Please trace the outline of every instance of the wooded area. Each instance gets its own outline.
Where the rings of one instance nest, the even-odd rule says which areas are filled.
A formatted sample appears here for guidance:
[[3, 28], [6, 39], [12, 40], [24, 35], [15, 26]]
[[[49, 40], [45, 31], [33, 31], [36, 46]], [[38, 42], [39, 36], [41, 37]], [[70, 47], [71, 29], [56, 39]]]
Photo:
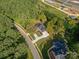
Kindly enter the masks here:
[[14, 25], [14, 21], [10, 19], [4, 15], [1, 15], [0, 13], [0, 59], [23, 59], [21, 58], [26, 59], [27, 57], [27, 49], [28, 49], [26, 44], [24, 40], [24, 39], [16, 29]]

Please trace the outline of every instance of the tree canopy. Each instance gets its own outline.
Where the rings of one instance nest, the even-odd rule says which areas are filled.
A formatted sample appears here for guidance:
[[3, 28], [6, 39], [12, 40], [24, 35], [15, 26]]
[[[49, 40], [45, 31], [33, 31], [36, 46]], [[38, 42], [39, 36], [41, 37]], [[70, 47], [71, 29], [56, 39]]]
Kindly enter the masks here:
[[27, 46], [26, 48], [27, 44], [26, 46], [25, 42], [23, 38], [20, 34], [16, 29], [13, 24], [14, 23], [13, 20], [12, 20], [5, 16], [0, 14], [0, 59], [22, 59], [20, 58], [26, 59], [27, 57]]

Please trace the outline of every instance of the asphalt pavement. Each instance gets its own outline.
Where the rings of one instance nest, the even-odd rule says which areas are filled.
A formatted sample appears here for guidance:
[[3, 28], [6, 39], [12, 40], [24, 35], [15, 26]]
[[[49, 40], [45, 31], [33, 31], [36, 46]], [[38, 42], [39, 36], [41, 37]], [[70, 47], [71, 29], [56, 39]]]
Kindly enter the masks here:
[[35, 46], [32, 42], [30, 38], [29, 38], [27, 33], [25, 32], [21, 26], [18, 25], [20, 24], [15, 24], [16, 27], [24, 38], [25, 38], [25, 40], [27, 43], [29, 47], [29, 48], [31, 51], [34, 58], [35, 59], [41, 59], [41, 58]]

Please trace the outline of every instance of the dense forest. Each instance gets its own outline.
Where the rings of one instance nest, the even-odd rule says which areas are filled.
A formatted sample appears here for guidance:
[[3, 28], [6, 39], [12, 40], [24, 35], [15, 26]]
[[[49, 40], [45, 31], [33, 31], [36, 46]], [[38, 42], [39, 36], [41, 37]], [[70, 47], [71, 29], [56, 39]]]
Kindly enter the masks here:
[[32, 19], [37, 18], [38, 14], [38, 13], [42, 12], [38, 10], [40, 10], [38, 6], [39, 4], [38, 5], [37, 0], [33, 0], [35, 1], [31, 0], [30, 1], [28, 0], [0, 0], [0, 59], [33, 59], [33, 58], [29, 49], [29, 48], [25, 42], [24, 39], [16, 29], [14, 25], [14, 21], [15, 21], [21, 24], [23, 27], [27, 25], [28, 21], [27, 23], [27, 19]]
[[6, 16], [0, 14], [0, 59], [23, 59], [21, 58], [26, 59], [27, 57], [27, 45], [25, 43], [24, 39], [16, 29], [14, 25], [13, 26], [14, 22], [14, 21], [10, 19]]
[[[31, 1], [27, 0], [0, 0], [0, 12], [5, 13], [16, 20], [25, 20], [31, 18], [37, 18], [38, 14], [40, 14], [40, 11], [41, 13], [39, 2], [38, 4], [37, 0], [29, 0]], [[39, 4], [39, 8], [38, 6]]]

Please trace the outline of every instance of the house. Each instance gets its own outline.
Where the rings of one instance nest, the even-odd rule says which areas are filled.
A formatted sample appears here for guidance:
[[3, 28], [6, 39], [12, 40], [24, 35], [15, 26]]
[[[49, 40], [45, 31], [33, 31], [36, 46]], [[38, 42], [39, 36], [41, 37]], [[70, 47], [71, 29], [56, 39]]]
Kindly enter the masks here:
[[[67, 46], [64, 41], [60, 40], [56, 40], [53, 42], [53, 46], [51, 50], [51, 51], [55, 59], [65, 59], [65, 57], [67, 53]], [[51, 59], [53, 59], [52, 57]]]
[[[35, 26], [38, 32], [39, 32], [41, 33], [36, 33], [34, 34], [35, 40], [33, 40], [33, 44], [34, 43], [41, 39], [45, 38], [49, 36], [49, 34], [45, 29], [45, 25], [44, 27], [43, 23], [39, 23], [35, 24]], [[40, 34], [40, 35], [39, 36], [39, 34]]]
[[36, 27], [38, 31], [43, 32], [45, 31], [45, 27], [42, 23], [38, 23], [34, 25], [36, 26], [34, 27]]

